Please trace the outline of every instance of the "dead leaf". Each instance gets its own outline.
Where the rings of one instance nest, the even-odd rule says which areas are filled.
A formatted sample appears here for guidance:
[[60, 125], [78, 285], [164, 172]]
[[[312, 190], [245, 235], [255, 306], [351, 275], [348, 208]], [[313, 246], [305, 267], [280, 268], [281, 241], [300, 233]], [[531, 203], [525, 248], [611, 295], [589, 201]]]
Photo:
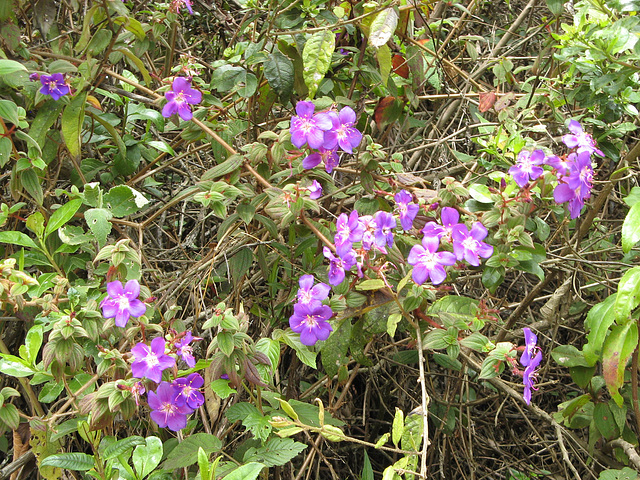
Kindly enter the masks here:
[[491, 109], [494, 105], [497, 97], [495, 92], [492, 91], [488, 92], [479, 92], [479, 112], [483, 113]]

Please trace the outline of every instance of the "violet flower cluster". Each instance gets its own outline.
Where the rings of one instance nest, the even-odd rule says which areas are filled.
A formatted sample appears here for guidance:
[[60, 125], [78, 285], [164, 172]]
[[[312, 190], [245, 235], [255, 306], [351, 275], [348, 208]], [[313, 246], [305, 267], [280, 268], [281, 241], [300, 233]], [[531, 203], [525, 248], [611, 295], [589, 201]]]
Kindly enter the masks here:
[[301, 101], [296, 104], [296, 116], [292, 117], [290, 130], [291, 134], [291, 142], [298, 148], [302, 148], [306, 145], [314, 151], [304, 158], [302, 164], [305, 169], [311, 169], [323, 163], [328, 174], [339, 164], [338, 149], [351, 154], [354, 148], [358, 147], [362, 139], [362, 134], [355, 126], [357, 118], [355, 112], [351, 107], [345, 106], [338, 112], [333, 110], [315, 113], [315, 105], [309, 101]]
[[330, 290], [330, 286], [324, 283], [319, 283], [314, 285], [314, 277], [311, 275], [303, 275], [299, 280], [299, 289], [297, 293], [297, 301], [294, 305], [294, 311], [289, 320], [290, 326], [293, 331], [300, 334], [300, 340], [302, 344], [309, 346], [315, 345], [318, 340], [326, 340], [333, 330], [328, 321], [333, 315], [332, 309], [321, 302], [328, 297]]
[[[488, 231], [481, 222], [475, 222], [470, 231], [464, 223], [459, 223], [459, 213], [455, 208], [445, 207], [441, 211], [441, 224], [434, 222], [428, 222], [422, 230], [423, 236], [422, 245], [413, 246], [408, 257], [408, 263], [414, 266], [412, 273], [412, 279], [418, 284], [423, 284], [428, 278], [434, 286], [443, 282], [447, 275], [445, 267], [454, 265], [459, 261], [464, 261], [472, 266], [480, 266], [480, 258], [488, 259], [493, 253], [493, 247], [483, 241], [488, 236]], [[441, 250], [440, 246], [450, 246], [453, 251]]]
[[[171, 382], [162, 381], [163, 371], [176, 367], [176, 359], [167, 353], [167, 346], [165, 340], [159, 336], [151, 341], [150, 347], [144, 343], [137, 343], [131, 350], [133, 361], [131, 366], [133, 378], [146, 378], [158, 384], [156, 391], [149, 391], [147, 398], [149, 406], [152, 410], [150, 415], [152, 420], [157, 423], [160, 428], [167, 428], [177, 431], [185, 427], [187, 422], [187, 416], [204, 403], [204, 397], [200, 390], [204, 384], [204, 380], [200, 374], [194, 373], [182, 378], [177, 378]], [[175, 353], [185, 361], [190, 368], [195, 367], [195, 360], [190, 343], [201, 338], [195, 337], [188, 331], [174, 343]], [[146, 391], [139, 381], [140, 386], [135, 392], [137, 396]]]
[[531, 401], [532, 389], [537, 390], [535, 383], [537, 376], [537, 370], [542, 360], [542, 353], [540, 347], [537, 346], [537, 337], [529, 328], [525, 327], [523, 330], [525, 338], [525, 348], [520, 358], [521, 365], [525, 367], [523, 375], [524, 392], [523, 395], [525, 402], [529, 405]]
[[[364, 259], [372, 252], [387, 255], [387, 247], [393, 247], [394, 233], [398, 226], [405, 231], [411, 230], [420, 207], [414, 202], [410, 193], [403, 190], [394, 196], [396, 215], [383, 211], [379, 211], [373, 215], [360, 216], [356, 210], [349, 214], [343, 213], [337, 218], [336, 225], [337, 231], [334, 238], [335, 254], [326, 246], [323, 250], [324, 256], [329, 262], [328, 278], [331, 285], [337, 286], [343, 282], [347, 274], [355, 265], [359, 277], [363, 277], [362, 270]], [[445, 267], [454, 265], [459, 261], [464, 261], [473, 266], [479, 266], [481, 258], [489, 258], [493, 253], [493, 247], [483, 241], [488, 235], [487, 229], [479, 222], [475, 222], [470, 230], [465, 224], [459, 223], [459, 213], [455, 208], [445, 207], [441, 213], [441, 224], [429, 221], [422, 230], [423, 236], [422, 244], [413, 246], [406, 261], [413, 266], [412, 277], [417, 284], [422, 284], [429, 279], [436, 286], [446, 279], [447, 274]], [[450, 250], [440, 248], [446, 245]]]
[[[362, 261], [357, 261], [366, 253], [372, 251], [387, 254], [387, 247], [393, 246], [394, 238], [394, 231], [397, 227], [397, 219], [391, 212], [379, 211], [372, 215], [359, 216], [358, 212], [355, 210], [348, 215], [343, 212], [336, 221], [336, 227], [337, 231], [334, 238], [335, 254], [328, 247], [324, 247], [323, 254], [330, 263], [328, 274], [330, 284], [336, 286], [344, 281], [346, 274], [352, 267], [357, 266], [358, 276], [362, 276]], [[412, 228], [414, 219], [418, 212], [419, 206], [412, 202], [412, 196], [407, 192], [403, 190], [394, 196], [396, 203], [395, 207], [403, 230], [408, 230]], [[359, 243], [360, 247], [354, 248]]]
[[579, 217], [585, 200], [591, 196], [592, 181], [594, 173], [591, 158], [594, 153], [600, 156], [604, 156], [603, 152], [598, 149], [595, 141], [591, 135], [586, 133], [579, 122], [571, 120], [568, 125], [570, 133], [563, 136], [562, 141], [572, 151], [561, 158], [555, 155], [546, 155], [541, 149], [531, 152], [524, 150], [519, 152], [516, 164], [509, 169], [509, 173], [519, 187], [524, 187], [531, 181], [538, 179], [544, 172], [542, 166], [547, 165], [553, 168], [558, 180], [558, 184], [554, 190], [554, 199], [557, 204], [568, 203], [569, 212], [572, 219]]

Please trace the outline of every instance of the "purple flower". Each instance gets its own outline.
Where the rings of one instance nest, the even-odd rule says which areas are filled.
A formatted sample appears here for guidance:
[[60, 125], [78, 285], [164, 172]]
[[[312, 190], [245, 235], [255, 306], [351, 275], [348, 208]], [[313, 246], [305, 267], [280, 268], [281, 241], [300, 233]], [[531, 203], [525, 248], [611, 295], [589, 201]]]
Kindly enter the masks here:
[[394, 196], [394, 199], [399, 213], [401, 226], [403, 230], [410, 230], [413, 226], [413, 222], [419, 210], [419, 205], [412, 202], [412, 197], [406, 190], [402, 190]]
[[131, 388], [131, 393], [135, 401], [137, 407], [138, 405], [139, 407], [139, 401], [140, 397], [144, 394], [146, 390], [144, 386], [141, 381], [136, 381]]
[[165, 341], [162, 337], [157, 337], [152, 340], [150, 347], [143, 343], [139, 343], [131, 349], [134, 359], [131, 367], [133, 376], [137, 378], [147, 378], [157, 383], [160, 383], [163, 370], [175, 366], [175, 358], [165, 354]]
[[375, 232], [375, 242], [378, 247], [383, 248], [387, 246], [392, 247], [394, 238], [393, 231], [397, 226], [395, 217], [390, 213], [383, 211], [378, 211], [375, 215], [375, 221], [376, 225]]
[[571, 149], [575, 148], [579, 151], [587, 151], [592, 154], [595, 153], [600, 156], [604, 156], [603, 152], [598, 149], [595, 141], [592, 136], [584, 131], [583, 128], [579, 122], [575, 120], [571, 120], [567, 127], [571, 133], [563, 136], [562, 139], [566, 146]]
[[363, 249], [369, 251], [375, 243], [375, 232], [377, 228], [377, 224], [373, 216], [369, 215], [359, 217], [359, 222], [361, 223], [363, 230], [363, 236], [361, 241]]
[[538, 390], [534, 385], [537, 377], [537, 370], [542, 360], [542, 353], [539, 349], [531, 360], [529, 364], [524, 370], [523, 379], [524, 388], [523, 397], [526, 403], [530, 404], [531, 400], [532, 390]]
[[184, 360], [187, 365], [191, 368], [195, 367], [196, 361], [193, 354], [192, 346], [189, 344], [193, 341], [198, 341], [203, 339], [199, 337], [194, 337], [189, 330], [180, 340], [175, 343], [176, 353]]
[[472, 266], [479, 266], [479, 257], [488, 258], [493, 254], [493, 246], [489, 245], [482, 241], [488, 234], [486, 227], [480, 222], [475, 222], [470, 232], [465, 225], [461, 225], [453, 230], [453, 246], [454, 252], [458, 260], [464, 260]]
[[302, 148], [307, 143], [311, 149], [318, 149], [323, 145], [324, 141], [325, 131], [330, 130], [333, 125], [331, 117], [328, 113], [320, 113], [314, 114], [315, 106], [312, 102], [306, 101], [301, 101], [296, 104], [296, 110], [297, 116], [292, 117], [290, 130], [291, 134], [291, 142], [298, 148]]
[[353, 126], [356, 122], [356, 115], [352, 107], [344, 106], [336, 116], [335, 112], [331, 117], [332, 123], [332, 128], [324, 134], [324, 147], [328, 149], [332, 149], [338, 146], [344, 151], [348, 153], [353, 153], [353, 148], [358, 147], [362, 139], [362, 133]]
[[554, 190], [554, 201], [559, 204], [568, 202], [569, 209], [571, 218], [577, 218], [580, 214], [585, 199], [590, 197], [592, 186], [593, 173], [593, 168], [591, 164], [591, 155], [588, 151], [584, 150], [574, 154], [570, 154], [568, 157], [569, 170], [567, 175], [561, 179], [564, 183], [560, 183]]
[[330, 249], [324, 246], [323, 251], [324, 257], [330, 260], [330, 265], [328, 274], [329, 282], [330, 284], [335, 286], [340, 284], [345, 278], [345, 272], [351, 269], [356, 263], [356, 255], [355, 251], [351, 250], [344, 255], [342, 255], [342, 258], [334, 256]]
[[525, 349], [522, 354], [520, 360], [521, 365], [525, 366], [525, 367], [529, 365], [536, 351], [537, 337], [531, 330], [530, 328], [526, 327], [523, 330], [525, 341]]
[[186, 427], [188, 414], [192, 413], [192, 409], [187, 406], [184, 400], [181, 396], [178, 388], [166, 382], [162, 382], [158, 387], [156, 392], [149, 392], [148, 397], [148, 403], [152, 411], [150, 414], [151, 419], [161, 428], [168, 428], [173, 431], [178, 431]]
[[558, 173], [558, 179], [566, 175], [569, 169], [569, 162], [555, 155], [552, 155], [545, 157], [543, 163], [550, 166], [555, 169]]
[[321, 197], [322, 195], [322, 187], [320, 183], [316, 180], [313, 180], [311, 185], [307, 188], [310, 194], [310, 199], [317, 199]]
[[40, 78], [40, 74], [36, 72], [33, 73], [29, 75], [29, 80], [32, 81], [38, 81]]
[[545, 158], [545, 153], [541, 150], [536, 150], [532, 152], [525, 150], [521, 150], [518, 155], [516, 165], [510, 167], [509, 172], [518, 186], [523, 187], [526, 185], [529, 180], [534, 180], [540, 177], [544, 171], [540, 166]]
[[292, 330], [297, 333], [300, 333], [300, 340], [304, 345], [311, 346], [315, 344], [318, 340], [326, 340], [332, 331], [332, 328], [328, 321], [333, 315], [332, 309], [328, 306], [316, 303], [312, 304], [300, 303], [294, 304], [294, 312], [289, 321]]
[[168, 101], [163, 108], [162, 114], [166, 119], [177, 113], [185, 121], [191, 120], [193, 116], [190, 105], [194, 105], [200, 103], [202, 99], [202, 93], [195, 89], [191, 88], [191, 83], [189, 79], [182, 77], [177, 77], [173, 80], [172, 89], [164, 93]]
[[204, 395], [198, 390], [204, 385], [204, 381], [201, 375], [197, 373], [193, 373], [184, 378], [178, 378], [173, 381], [172, 385], [177, 388], [178, 393], [176, 399], [177, 404], [181, 401], [185, 403], [190, 408], [194, 410], [205, 403]]
[[324, 283], [320, 283], [314, 286], [314, 279], [313, 275], [302, 275], [299, 280], [299, 289], [297, 293], [298, 303], [312, 303], [313, 301], [320, 302], [328, 297], [331, 287]]
[[189, 13], [193, 15], [192, 2], [192, 0], [172, 0], [171, 6], [171, 10], [176, 12], [177, 13], [180, 9], [183, 4], [187, 9]]
[[63, 96], [69, 94], [70, 90], [69, 86], [66, 84], [64, 76], [62, 73], [54, 73], [50, 75], [43, 75], [39, 78], [42, 85], [40, 93], [51, 96], [55, 101], [59, 100]]
[[138, 299], [140, 292], [140, 286], [137, 280], [129, 280], [124, 287], [120, 281], [115, 281], [107, 283], [107, 290], [108, 296], [103, 299], [100, 305], [105, 318], [115, 318], [115, 324], [119, 327], [125, 327], [130, 317], [138, 317], [142, 315], [146, 312], [146, 305]]
[[437, 252], [439, 245], [439, 239], [436, 237], [425, 236], [422, 241], [422, 245], [417, 245], [413, 246], [408, 256], [408, 263], [414, 266], [412, 273], [412, 278], [418, 285], [422, 284], [429, 278], [434, 285], [438, 285], [444, 281], [447, 275], [444, 267], [456, 264], [456, 258], [454, 254], [450, 252]]
[[444, 207], [441, 212], [441, 218], [442, 226], [441, 226], [434, 222], [428, 222], [422, 230], [422, 233], [426, 236], [436, 236], [440, 239], [444, 238], [451, 241], [453, 229], [461, 225], [459, 222], [459, 212], [454, 208], [448, 207]]
[[339, 159], [336, 148], [332, 149], [326, 149], [321, 146], [317, 152], [312, 153], [303, 159], [302, 164], [303, 168], [308, 169], [312, 169], [324, 161], [325, 169], [329, 174], [339, 163]]
[[355, 209], [347, 218], [346, 213], [342, 213], [338, 218], [336, 222], [337, 232], [334, 238], [334, 242], [336, 247], [336, 253], [341, 257], [351, 250], [354, 243], [362, 240], [364, 232], [364, 226], [359, 222], [358, 213]]

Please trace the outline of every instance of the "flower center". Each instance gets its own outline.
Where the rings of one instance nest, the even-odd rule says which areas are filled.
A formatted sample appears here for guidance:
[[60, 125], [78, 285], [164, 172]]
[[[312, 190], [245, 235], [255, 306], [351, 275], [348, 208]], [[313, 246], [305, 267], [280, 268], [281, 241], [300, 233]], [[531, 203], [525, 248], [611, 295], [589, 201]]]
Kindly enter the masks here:
[[171, 403], [170, 402], [166, 402], [161, 406], [160, 411], [161, 411], [168, 415], [172, 414], [176, 411], [177, 407]]
[[316, 316], [310, 315], [306, 315], [304, 322], [309, 328], [314, 328], [318, 326], [318, 322], [315, 317]]
[[158, 356], [153, 353], [151, 353], [146, 357], [145, 362], [146, 362], [148, 367], [151, 368], [155, 367], [155, 366], [159, 365], [159, 361]]
[[462, 244], [466, 250], [476, 251], [478, 241], [471, 237], [467, 237], [467, 238], [463, 240]]
[[312, 295], [310, 290], [300, 290], [299, 293], [299, 298], [301, 303], [310, 303], [312, 299]]
[[128, 298], [124, 296], [121, 296], [118, 300], [118, 306], [120, 311], [124, 311], [129, 309], [130, 307], [130, 303]]

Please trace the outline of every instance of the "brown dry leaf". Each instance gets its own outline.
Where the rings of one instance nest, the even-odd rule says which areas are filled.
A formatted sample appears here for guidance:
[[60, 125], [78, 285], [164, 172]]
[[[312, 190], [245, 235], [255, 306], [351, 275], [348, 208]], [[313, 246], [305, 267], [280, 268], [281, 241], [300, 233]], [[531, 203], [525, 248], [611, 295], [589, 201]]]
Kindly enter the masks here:
[[497, 97], [495, 92], [491, 91], [492, 92], [479, 92], [479, 111], [482, 113], [486, 112], [494, 106]]
[[396, 173], [396, 179], [398, 183], [404, 186], [408, 186], [420, 183], [424, 183], [424, 179], [416, 175], [409, 173]]
[[[31, 436], [29, 423], [20, 423], [17, 430], [13, 430], [13, 461], [15, 462], [29, 450], [30, 446], [29, 441]], [[17, 480], [24, 468], [21, 468], [10, 475], [10, 480]]]

